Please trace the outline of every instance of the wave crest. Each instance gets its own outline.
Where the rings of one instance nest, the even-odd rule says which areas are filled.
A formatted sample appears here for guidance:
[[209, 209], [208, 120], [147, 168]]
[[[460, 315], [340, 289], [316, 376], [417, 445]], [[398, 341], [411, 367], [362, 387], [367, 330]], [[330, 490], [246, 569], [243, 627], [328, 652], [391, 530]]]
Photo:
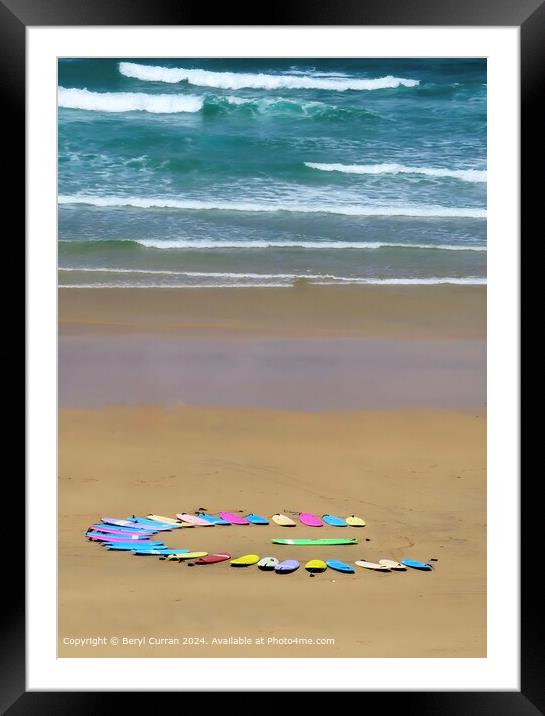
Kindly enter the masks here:
[[373, 250], [383, 248], [392, 248], [453, 251], [467, 251], [486, 252], [486, 247], [480, 246], [466, 246], [438, 244], [414, 244], [382, 242], [357, 242], [335, 241], [306, 241], [242, 240], [229, 240], [217, 241], [202, 239], [187, 240], [183, 239], [162, 240], [150, 239], [133, 240], [138, 244], [148, 248], [167, 249], [177, 248], [182, 249], [244, 249], [273, 248], [288, 249], [292, 248], [313, 249], [366, 249]]
[[441, 168], [425, 167], [413, 167], [395, 163], [360, 165], [354, 164], [350, 165], [339, 163], [324, 163], [304, 162], [305, 166], [322, 171], [337, 172], [349, 174], [367, 174], [371, 175], [392, 174], [417, 174], [434, 177], [442, 177], [455, 178], [464, 181], [474, 183], [487, 182], [487, 171], [471, 169], [465, 170], [457, 170]]
[[64, 108], [105, 112], [121, 112], [142, 111], [159, 114], [188, 112], [192, 113], [199, 112], [203, 106], [203, 98], [191, 95], [157, 94], [115, 92], [93, 92], [86, 89], [69, 89], [60, 87], [58, 91], [58, 106]]
[[200, 211], [280, 212], [336, 214], [350, 216], [390, 216], [432, 218], [486, 218], [486, 210], [478, 208], [468, 208], [428, 206], [389, 207], [373, 206], [300, 204], [296, 203], [263, 203], [256, 201], [226, 201], [180, 200], [173, 198], [154, 198], [107, 196], [61, 196], [57, 197], [60, 205], [80, 204], [106, 208], [129, 207], [144, 209], [161, 208]]
[[282, 97], [273, 97], [249, 98], [232, 95], [222, 96], [212, 94], [208, 95], [158, 94], [115, 92], [93, 92], [86, 89], [68, 88], [60, 87], [58, 93], [58, 106], [62, 108], [113, 113], [120, 112], [142, 111], [155, 114], [172, 114], [184, 112], [195, 113], [201, 111], [206, 115], [221, 114], [236, 111], [241, 111], [251, 115], [270, 114], [326, 119], [338, 119], [344, 116], [368, 118], [376, 116], [374, 112], [361, 108], [343, 108], [317, 101], [307, 101]]
[[199, 69], [173, 68], [127, 62], [120, 62], [119, 71], [124, 76], [145, 81], [176, 83], [186, 81], [192, 85], [234, 90], [243, 88], [273, 90], [282, 89], [318, 89], [334, 91], [391, 89], [401, 87], [413, 87], [419, 85], [419, 80], [415, 80], [388, 76], [372, 79], [332, 78], [295, 75], [277, 75], [249, 73], [215, 72]]

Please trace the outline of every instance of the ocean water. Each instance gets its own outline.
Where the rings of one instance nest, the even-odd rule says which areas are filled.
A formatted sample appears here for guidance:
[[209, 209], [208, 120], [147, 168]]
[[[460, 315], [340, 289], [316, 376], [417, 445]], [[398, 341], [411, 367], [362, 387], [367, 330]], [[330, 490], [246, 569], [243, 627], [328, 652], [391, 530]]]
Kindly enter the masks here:
[[486, 283], [486, 60], [477, 59], [142, 59], [75, 59], [58, 61], [58, 150], [59, 286], [123, 287], [128, 286], [289, 286], [301, 280], [319, 284], [383, 283], [388, 284]]

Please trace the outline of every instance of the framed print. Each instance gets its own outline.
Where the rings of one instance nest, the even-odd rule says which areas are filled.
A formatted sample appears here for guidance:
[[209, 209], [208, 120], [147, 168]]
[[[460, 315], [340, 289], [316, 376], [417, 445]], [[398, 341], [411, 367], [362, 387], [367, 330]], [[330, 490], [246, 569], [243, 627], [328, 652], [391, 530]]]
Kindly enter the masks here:
[[[544, 707], [539, 664], [543, 649], [528, 626], [537, 616], [525, 601], [521, 628], [519, 518], [519, 163], [535, 163], [537, 100], [543, 72], [543, 8], [537, 1], [508, 8], [477, 4], [346, 8], [293, 6], [273, 18], [222, 18], [204, 26], [197, 8], [164, 3], [69, 4], [4, 1], [1, 8], [5, 50], [2, 71], [13, 102], [13, 137], [22, 136], [23, 91], [26, 86], [27, 378], [26, 639], [22, 591], [14, 587], [3, 643], [5, 708], [10, 712], [74, 710], [82, 692], [92, 705], [102, 691], [370, 691], [411, 699], [422, 710], [536, 713]], [[520, 106], [525, 138], [519, 150]]]

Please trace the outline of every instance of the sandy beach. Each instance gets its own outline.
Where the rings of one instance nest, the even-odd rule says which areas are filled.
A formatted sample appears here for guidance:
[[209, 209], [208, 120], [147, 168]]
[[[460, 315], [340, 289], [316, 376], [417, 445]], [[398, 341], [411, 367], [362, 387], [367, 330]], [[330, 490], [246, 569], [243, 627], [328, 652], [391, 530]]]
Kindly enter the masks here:
[[[485, 346], [486, 288], [478, 286], [358, 287], [298, 287], [291, 289], [60, 289], [59, 294], [59, 657], [482, 657], [486, 655], [486, 455]], [[358, 545], [317, 549], [271, 545], [271, 537], [337, 537], [337, 528], [222, 527], [182, 529], [164, 535], [168, 546], [239, 555], [250, 552], [293, 559], [433, 559], [434, 572], [378, 573], [358, 568], [353, 576], [328, 571], [311, 579], [304, 569], [283, 577], [253, 569], [235, 570], [227, 563], [197, 567], [105, 550], [83, 539], [84, 529], [101, 517], [192, 512], [200, 508], [260, 513], [268, 516], [280, 511], [357, 514], [367, 521], [366, 528], [342, 530], [343, 536], [357, 536]], [[77, 646], [74, 639], [97, 638], [106, 642]]]

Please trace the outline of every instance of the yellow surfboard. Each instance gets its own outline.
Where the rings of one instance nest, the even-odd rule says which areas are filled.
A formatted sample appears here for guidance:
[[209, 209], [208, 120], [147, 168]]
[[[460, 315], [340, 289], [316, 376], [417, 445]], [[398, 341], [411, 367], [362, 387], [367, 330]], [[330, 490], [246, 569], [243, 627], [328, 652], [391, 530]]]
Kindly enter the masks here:
[[152, 514], [148, 515], [147, 516], [148, 519], [153, 520], [167, 524], [179, 524], [179, 521], [173, 518], [166, 517]]
[[231, 566], [249, 566], [255, 564], [259, 561], [260, 557], [254, 554], [244, 555], [231, 561]]
[[173, 561], [171, 560], [177, 561], [191, 559], [196, 559], [202, 557], [207, 556], [208, 552], [186, 552], [184, 553], [180, 553], [167, 556], [167, 560]]
[[312, 573], [317, 573], [325, 571], [327, 569], [327, 565], [324, 560], [315, 559], [308, 561], [305, 565], [305, 569]]
[[354, 515], [348, 517], [346, 517], [345, 520], [348, 526], [357, 527], [362, 527], [366, 526], [366, 521], [361, 518]]

